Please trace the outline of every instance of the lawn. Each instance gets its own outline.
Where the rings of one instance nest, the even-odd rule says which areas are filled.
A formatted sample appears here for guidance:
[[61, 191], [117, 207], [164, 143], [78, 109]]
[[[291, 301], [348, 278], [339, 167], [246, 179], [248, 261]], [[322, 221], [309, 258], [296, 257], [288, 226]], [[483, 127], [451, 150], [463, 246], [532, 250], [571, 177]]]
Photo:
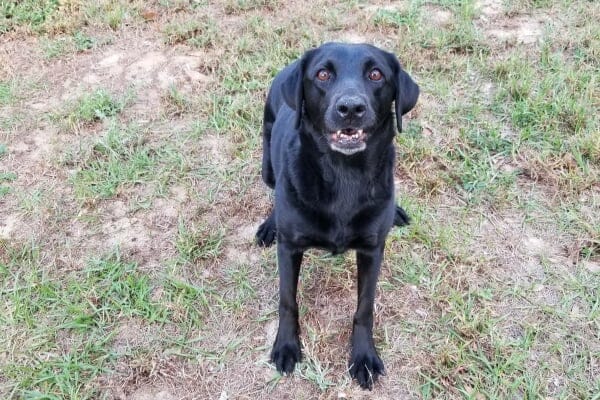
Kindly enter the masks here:
[[[476, 399], [600, 399], [600, 2], [584, 0], [443, 0], [286, 2], [277, 0], [99, 0], [0, 0], [0, 398], [5, 399]], [[419, 103], [404, 119], [404, 132], [396, 136], [397, 161], [395, 170], [397, 197], [414, 222], [390, 233], [376, 299], [375, 341], [388, 372], [370, 392], [361, 390], [347, 372], [350, 330], [356, 302], [354, 254], [335, 256], [316, 250], [305, 255], [299, 291], [304, 359], [292, 376], [281, 377], [267, 359], [277, 328], [276, 251], [255, 246], [253, 233], [271, 208], [272, 194], [260, 179], [262, 109], [270, 81], [281, 68], [315, 45], [331, 41], [368, 42], [394, 52], [422, 88]]]

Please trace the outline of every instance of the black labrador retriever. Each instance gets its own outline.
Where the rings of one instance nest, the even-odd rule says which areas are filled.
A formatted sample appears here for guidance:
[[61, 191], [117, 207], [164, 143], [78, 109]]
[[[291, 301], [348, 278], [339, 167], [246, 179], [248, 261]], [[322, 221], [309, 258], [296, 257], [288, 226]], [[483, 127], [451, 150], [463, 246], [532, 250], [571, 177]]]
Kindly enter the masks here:
[[409, 218], [403, 209], [396, 205], [394, 195], [394, 113], [391, 106], [395, 102], [396, 127], [401, 131], [403, 115], [413, 108], [419, 95], [419, 87], [404, 70], [394, 55], [367, 44], [328, 43], [304, 53], [303, 57], [285, 68], [275, 77], [267, 99], [264, 112], [262, 176], [266, 184], [275, 190], [274, 210], [258, 229], [256, 236], [259, 245], [270, 246], [276, 238], [279, 276], [279, 328], [270, 358], [280, 373], [291, 373], [301, 358], [296, 292], [303, 252], [312, 247], [325, 249], [337, 254], [355, 248], [357, 264], [358, 305], [354, 316], [349, 371], [362, 387], [371, 389], [374, 381], [384, 372], [384, 366], [375, 348], [372, 334], [374, 297], [387, 235], [392, 226], [408, 224]]

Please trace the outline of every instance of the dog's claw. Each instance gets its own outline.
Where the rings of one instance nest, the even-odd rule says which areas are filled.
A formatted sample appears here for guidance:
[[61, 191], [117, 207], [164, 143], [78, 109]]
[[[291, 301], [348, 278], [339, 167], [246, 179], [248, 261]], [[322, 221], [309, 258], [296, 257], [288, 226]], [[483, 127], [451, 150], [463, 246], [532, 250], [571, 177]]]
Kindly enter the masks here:
[[280, 340], [277, 340], [273, 347], [270, 357], [271, 361], [275, 364], [277, 371], [283, 375], [293, 373], [296, 363], [300, 363], [302, 356], [299, 340], [297, 339], [285, 344], [280, 344]]
[[364, 389], [372, 390], [374, 384], [381, 375], [385, 375], [384, 365], [382, 361], [374, 350], [363, 354], [353, 354], [350, 360], [349, 370], [351, 377], [356, 379], [359, 385]]
[[396, 208], [394, 218], [394, 222], [393, 222], [395, 226], [405, 226], [410, 224], [410, 218], [406, 212], [402, 207], [398, 206], [396, 206]]

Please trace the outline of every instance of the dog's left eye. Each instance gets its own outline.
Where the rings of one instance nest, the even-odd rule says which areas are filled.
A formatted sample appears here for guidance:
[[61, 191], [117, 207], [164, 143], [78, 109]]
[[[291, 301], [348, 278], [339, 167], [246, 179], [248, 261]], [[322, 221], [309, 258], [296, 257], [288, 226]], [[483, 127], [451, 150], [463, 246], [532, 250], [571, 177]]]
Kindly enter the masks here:
[[318, 71], [316, 76], [318, 80], [322, 81], [326, 81], [330, 79], [331, 75], [331, 74], [328, 70], [324, 69], [322, 69]]
[[382, 72], [378, 69], [374, 69], [370, 71], [369, 75], [369, 79], [373, 81], [380, 81], [383, 77], [383, 76]]

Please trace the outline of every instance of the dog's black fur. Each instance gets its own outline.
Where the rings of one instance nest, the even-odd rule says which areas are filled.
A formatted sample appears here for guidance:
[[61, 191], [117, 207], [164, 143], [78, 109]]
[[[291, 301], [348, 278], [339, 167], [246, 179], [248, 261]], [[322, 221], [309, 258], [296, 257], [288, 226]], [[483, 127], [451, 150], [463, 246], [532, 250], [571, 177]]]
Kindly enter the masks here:
[[275, 77], [266, 102], [264, 113], [262, 177], [266, 184], [275, 190], [274, 210], [256, 231], [259, 245], [268, 246], [276, 239], [280, 282], [279, 327], [270, 358], [280, 373], [291, 373], [301, 358], [296, 292], [303, 252], [310, 247], [324, 248], [335, 254], [355, 249], [357, 254], [358, 306], [354, 316], [349, 367], [351, 376], [357, 379], [361, 387], [371, 389], [374, 381], [384, 372], [384, 366], [376, 351], [372, 335], [374, 297], [387, 234], [393, 225], [405, 225], [410, 221], [405, 211], [394, 203], [394, 114], [391, 109], [394, 101], [397, 127], [401, 132], [403, 115], [415, 106], [420, 89], [403, 69], [394, 55], [369, 45], [328, 43], [305, 53], [302, 58], [285, 68]]

